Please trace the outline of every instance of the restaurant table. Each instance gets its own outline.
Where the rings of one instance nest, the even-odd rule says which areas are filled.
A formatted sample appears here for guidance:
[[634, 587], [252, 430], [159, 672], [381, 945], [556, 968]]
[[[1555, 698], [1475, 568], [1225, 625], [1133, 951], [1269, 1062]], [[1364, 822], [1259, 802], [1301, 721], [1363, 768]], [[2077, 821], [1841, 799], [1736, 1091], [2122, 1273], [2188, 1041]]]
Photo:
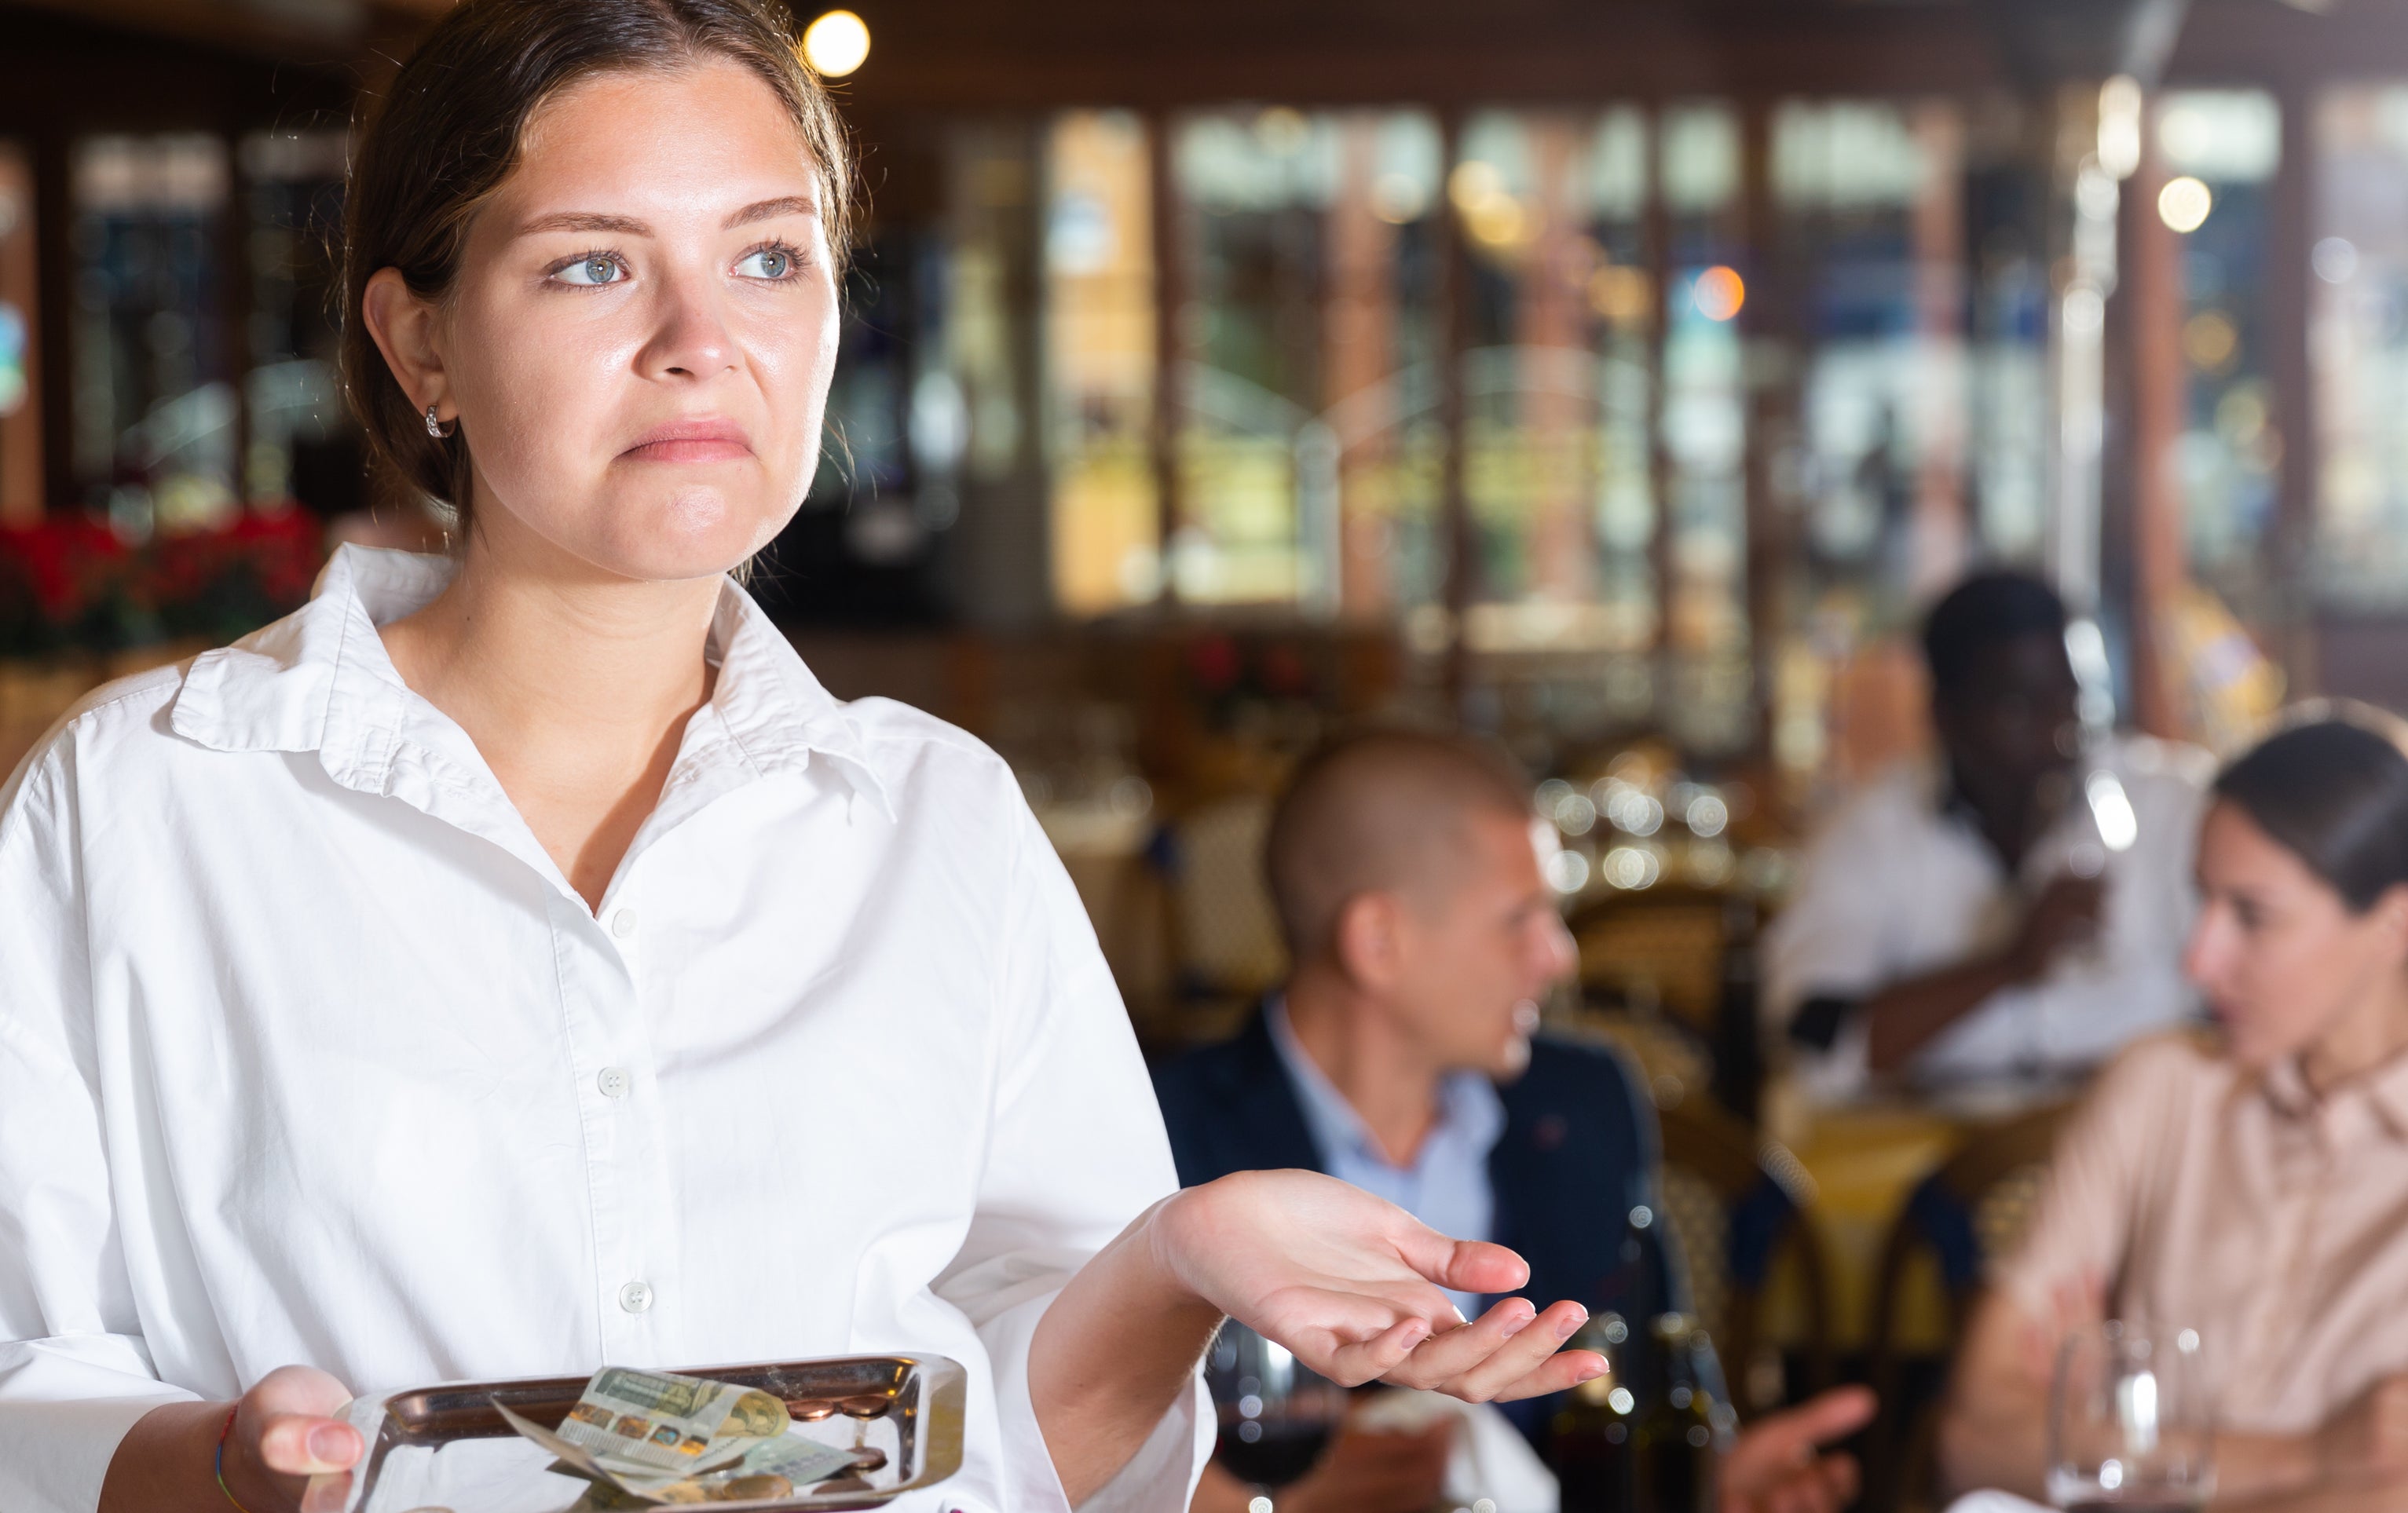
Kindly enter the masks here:
[[[1891, 1101], [1817, 1108], [1806, 1106], [1787, 1087], [1776, 1086], [1767, 1099], [1767, 1131], [1792, 1149], [1814, 1185], [1810, 1212], [1825, 1249], [1830, 1289], [1828, 1338], [1842, 1355], [1868, 1349], [1874, 1340], [1884, 1249], [1913, 1192], [1979, 1134], [2018, 1113], [2063, 1099], [2065, 1090], [1983, 1090], [1939, 1102]], [[1945, 1351], [1954, 1335], [1948, 1300], [1933, 1255], [1918, 1247], [1900, 1279], [1892, 1340], [1908, 1354]], [[1804, 1339], [1807, 1299], [1792, 1266], [1771, 1278], [1767, 1337], [1784, 1342]]]
[[[1829, 1338], [1842, 1354], [1863, 1349], [1872, 1342], [1883, 1249], [1914, 1189], [1953, 1155], [1975, 1123], [1934, 1109], [1903, 1104], [1819, 1109], [1807, 1115], [1791, 1146], [1815, 1186], [1810, 1212], [1825, 1249], [1830, 1290]], [[1946, 1300], [1928, 1257], [1909, 1270], [1900, 1305], [1901, 1345], [1909, 1349], [1943, 1349], [1950, 1333]], [[1792, 1280], [1776, 1291], [1771, 1326], [1777, 1338], [1803, 1337], [1802, 1320], [1794, 1310], [1809, 1305]]]

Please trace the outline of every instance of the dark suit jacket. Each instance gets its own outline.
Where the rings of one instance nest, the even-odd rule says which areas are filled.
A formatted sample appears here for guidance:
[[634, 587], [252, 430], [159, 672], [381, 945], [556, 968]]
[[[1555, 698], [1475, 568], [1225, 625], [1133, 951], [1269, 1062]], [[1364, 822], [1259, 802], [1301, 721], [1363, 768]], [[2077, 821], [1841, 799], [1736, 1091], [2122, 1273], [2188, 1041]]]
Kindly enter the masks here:
[[[1661, 1218], [1642, 1229], [1631, 1225], [1634, 1207], [1660, 1216], [1657, 1134], [1651, 1106], [1621, 1058], [1604, 1049], [1541, 1037], [1523, 1076], [1499, 1089], [1507, 1122], [1487, 1163], [1495, 1198], [1494, 1240], [1521, 1253], [1532, 1270], [1523, 1295], [1541, 1306], [1569, 1297], [1597, 1312], [1617, 1311], [1638, 1327], [1643, 1320], [1679, 1306], [1679, 1290], [1663, 1248]], [[1183, 1055], [1155, 1072], [1155, 1085], [1182, 1185], [1197, 1185], [1240, 1170], [1290, 1168], [1328, 1169], [1260, 1012], [1233, 1040]], [[1510, 1412], [1528, 1434], [1545, 1420], [1546, 1399]]]

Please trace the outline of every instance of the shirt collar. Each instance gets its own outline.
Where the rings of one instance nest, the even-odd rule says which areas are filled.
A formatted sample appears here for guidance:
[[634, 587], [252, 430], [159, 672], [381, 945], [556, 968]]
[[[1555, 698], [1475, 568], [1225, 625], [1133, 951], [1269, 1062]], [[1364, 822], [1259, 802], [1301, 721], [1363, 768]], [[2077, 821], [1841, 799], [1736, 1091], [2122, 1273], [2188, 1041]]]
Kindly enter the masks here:
[[[459, 749], [466, 737], [402, 683], [376, 628], [424, 607], [449, 583], [457, 566], [452, 558], [345, 545], [331, 557], [304, 608], [232, 645], [197, 658], [176, 699], [170, 721], [177, 734], [217, 750], [314, 751], [336, 780], [361, 791], [392, 792], [411, 745], [425, 747], [437, 760], [476, 761]], [[842, 704], [826, 692], [759, 607], [731, 579], [723, 584], [708, 648], [721, 669], [711, 702], [693, 721], [678, 765], [703, 768], [713, 748], [723, 744], [748, 777], [804, 769], [813, 755], [825, 757], [856, 793], [868, 796], [892, 820], [892, 795], [867, 757], [861, 733]]]
[[2394, 1139], [2408, 1140], [2408, 1054], [2401, 1054], [2365, 1074], [2351, 1078], [2320, 1096], [2308, 1085], [2297, 1056], [2286, 1057], [2265, 1069], [2258, 1083], [2270, 1105], [2286, 1118], [2330, 1122], [2344, 1106], [2361, 1104]]
[[[1361, 1117], [1296, 1038], [1282, 993], [1272, 993], [1264, 1004], [1267, 1026], [1279, 1058], [1299, 1093], [1307, 1124], [1325, 1155], [1343, 1149], [1397, 1170]], [[1448, 1074], [1440, 1084], [1438, 1122], [1423, 1143], [1418, 1160], [1425, 1161], [1442, 1136], [1452, 1135], [1469, 1149], [1484, 1154], [1502, 1134], [1505, 1120], [1502, 1100], [1491, 1081], [1474, 1071], [1462, 1070]]]

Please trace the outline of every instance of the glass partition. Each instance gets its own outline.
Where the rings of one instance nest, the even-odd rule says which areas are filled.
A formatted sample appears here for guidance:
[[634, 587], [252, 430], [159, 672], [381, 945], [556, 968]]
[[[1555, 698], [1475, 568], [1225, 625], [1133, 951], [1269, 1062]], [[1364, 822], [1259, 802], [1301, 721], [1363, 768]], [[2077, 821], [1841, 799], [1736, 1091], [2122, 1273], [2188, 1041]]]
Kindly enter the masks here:
[[1155, 379], [1155, 286], [1149, 141], [1141, 121], [1125, 111], [1070, 113], [1055, 121], [1047, 142], [1043, 236], [1047, 452], [1052, 471], [1051, 550], [1055, 601], [1066, 614], [1090, 615], [1154, 601], [1162, 584], [1158, 491], [1151, 447]]
[[2318, 108], [2311, 335], [2319, 466], [2315, 552], [2317, 580], [2325, 597], [2343, 607], [2390, 610], [2408, 605], [2408, 428], [2399, 419], [2408, 412], [2408, 86], [2367, 86], [2332, 91]]
[[1318, 615], [1383, 616], [1437, 597], [1442, 569], [1436, 538], [1440, 441], [1433, 366], [1441, 312], [1433, 233], [1441, 148], [1435, 121], [1418, 113], [1319, 113], [1274, 107], [1202, 113], [1179, 121], [1172, 162], [1186, 288], [1178, 321], [1180, 513], [1170, 568], [1181, 599], [1197, 604], [1279, 604]]
[[15, 143], [0, 140], [0, 525], [29, 522], [42, 514], [44, 486], [39, 397], [36, 390], [33, 335], [37, 307], [34, 178], [28, 154]]
[[72, 178], [75, 261], [73, 364], [75, 473], [89, 500], [106, 509], [122, 533], [138, 538], [156, 529], [216, 524], [236, 511], [237, 409], [233, 358], [222, 316], [228, 294], [225, 223], [232, 189], [226, 144], [216, 136], [194, 134], [155, 136], [95, 136], [76, 144]]
[[2276, 511], [2284, 439], [2275, 421], [2267, 291], [2276, 273], [2271, 259], [2272, 182], [2283, 155], [2280, 111], [2274, 97], [2259, 90], [2172, 92], [2161, 99], [2155, 129], [2167, 175], [2197, 184], [2170, 183], [2157, 209], [2183, 237], [2178, 271], [2183, 295], [2181, 343], [2186, 394], [2176, 458], [2191, 572], [2247, 613], [2263, 609], [2271, 587], [2264, 556]]

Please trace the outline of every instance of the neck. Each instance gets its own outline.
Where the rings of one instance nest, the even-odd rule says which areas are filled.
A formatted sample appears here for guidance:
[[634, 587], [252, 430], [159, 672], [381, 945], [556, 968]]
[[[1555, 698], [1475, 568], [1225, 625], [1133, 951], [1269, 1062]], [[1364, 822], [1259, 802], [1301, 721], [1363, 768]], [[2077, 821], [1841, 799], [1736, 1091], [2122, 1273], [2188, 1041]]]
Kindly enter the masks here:
[[522, 532], [474, 529], [455, 579], [423, 609], [381, 628], [381, 637], [402, 680], [459, 724], [478, 748], [504, 790], [580, 896], [596, 906], [638, 828], [655, 806], [691, 715], [709, 700], [714, 678], [705, 653], [719, 579], [632, 581], [534, 545]]
[[1285, 1004], [1294, 1036], [1308, 1057], [1347, 1100], [1393, 1165], [1407, 1166], [1413, 1161], [1439, 1117], [1440, 1084], [1448, 1072], [1384, 1006], [1329, 963], [1311, 963], [1298, 969], [1285, 989]]
[[2355, 1078], [2374, 1070], [2408, 1049], [2408, 977], [2396, 972], [2387, 974], [2383, 984], [2344, 1013], [2301, 1053], [2300, 1073], [2311, 1091], [2319, 1096]]
[[2042, 795], [2030, 787], [2011, 787], [1967, 781], [1966, 765], [1952, 759], [1951, 782], [1973, 813], [1978, 828], [2011, 871], [2017, 866], [2046, 819]]
[[474, 714], [481, 747], [488, 733], [507, 745], [566, 743], [650, 744], [667, 721], [684, 716], [703, 701], [710, 677], [704, 654], [720, 585], [716, 578], [658, 582], [631, 581], [588, 568], [535, 570], [482, 530], [471, 533], [459, 571], [441, 594], [418, 612], [384, 628], [406, 682], [456, 717], [455, 705]]

